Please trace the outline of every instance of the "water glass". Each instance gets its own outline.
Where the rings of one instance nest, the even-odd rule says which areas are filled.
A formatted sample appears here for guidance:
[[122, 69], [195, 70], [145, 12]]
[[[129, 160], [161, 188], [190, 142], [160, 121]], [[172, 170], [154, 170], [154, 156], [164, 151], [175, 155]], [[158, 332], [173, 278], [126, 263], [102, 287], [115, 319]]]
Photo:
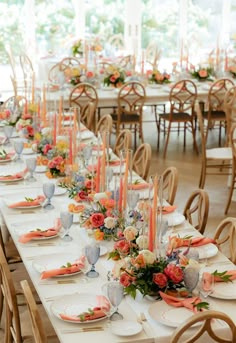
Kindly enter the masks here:
[[215, 283], [214, 277], [215, 276], [210, 273], [204, 273], [204, 271], [201, 277], [200, 282], [199, 288], [200, 287], [199, 291], [201, 296], [206, 299], [209, 295], [213, 293], [214, 289], [214, 281]]
[[51, 203], [51, 198], [53, 197], [55, 190], [55, 184], [54, 184], [50, 182], [46, 183], [44, 183], [43, 186], [43, 192], [45, 196], [47, 199], [47, 200], [43, 207], [44, 209], [49, 210], [54, 209], [54, 207]]
[[124, 294], [124, 287], [119, 282], [113, 281], [115, 282], [111, 282], [107, 283], [107, 296], [111, 304], [114, 308], [114, 311], [110, 317], [111, 322], [112, 321], [119, 320], [123, 319], [123, 315], [119, 313], [118, 307], [120, 304], [123, 298]]
[[184, 282], [185, 286], [190, 293], [189, 296], [190, 298], [192, 295], [193, 290], [195, 289], [198, 283], [199, 279], [199, 269], [195, 267], [186, 267], [184, 271]]
[[113, 169], [111, 167], [107, 166], [106, 169], [106, 176], [107, 190], [109, 190], [110, 186], [110, 182], [112, 181], [113, 175]]
[[9, 144], [10, 142], [10, 138], [12, 137], [13, 131], [14, 130], [13, 126], [7, 125], [3, 127], [3, 130], [6, 138], [4, 144], [5, 145]]
[[87, 272], [86, 275], [91, 278], [95, 278], [99, 276], [99, 274], [95, 269], [95, 265], [99, 258], [100, 254], [100, 246], [96, 244], [93, 244], [85, 246], [85, 254], [89, 263], [90, 265], [91, 263], [91, 267], [90, 271]]
[[33, 174], [34, 174], [34, 172], [36, 168], [37, 161], [36, 158], [32, 158], [34, 157], [26, 159], [26, 165], [28, 170], [30, 174], [27, 178], [27, 179], [29, 182], [33, 182], [37, 181]]
[[21, 154], [24, 148], [24, 142], [21, 140], [15, 140], [13, 144], [14, 145], [14, 149], [17, 155], [17, 158], [14, 160], [17, 162], [23, 163], [23, 160], [21, 158]]
[[140, 193], [134, 190], [128, 190], [127, 195], [127, 202], [130, 210], [134, 210], [139, 200], [140, 195], [138, 194]]
[[69, 230], [73, 223], [73, 214], [67, 211], [62, 211], [60, 214], [61, 223], [63, 228], [64, 228], [65, 232], [64, 236], [62, 238], [63, 240], [68, 242], [71, 241], [72, 241], [72, 237], [69, 234]]
[[89, 167], [88, 166], [89, 160], [91, 158], [92, 154], [92, 146], [88, 145], [86, 145], [83, 149], [83, 155], [85, 163], [85, 168]]

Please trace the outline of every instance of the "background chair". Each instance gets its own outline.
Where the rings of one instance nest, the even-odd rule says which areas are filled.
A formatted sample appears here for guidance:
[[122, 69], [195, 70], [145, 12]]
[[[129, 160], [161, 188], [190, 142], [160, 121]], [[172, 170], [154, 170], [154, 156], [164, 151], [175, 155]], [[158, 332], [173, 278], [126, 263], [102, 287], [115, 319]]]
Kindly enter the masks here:
[[42, 318], [39, 312], [32, 293], [28, 283], [27, 280], [23, 280], [22, 282], [21, 280], [21, 285], [27, 304], [27, 305], [29, 312], [31, 321], [33, 334], [35, 342], [36, 343], [48, 343], [50, 338], [50, 342], [59, 342], [58, 337], [57, 339], [56, 335], [48, 336], [47, 335], [45, 331], [44, 324], [42, 320]]
[[[159, 148], [160, 142], [160, 136], [161, 132], [164, 132], [164, 136], [167, 135], [166, 137], [164, 149], [164, 157], [166, 157], [167, 149], [171, 132], [176, 130], [179, 134], [181, 128], [181, 124], [184, 125], [182, 129], [184, 133], [184, 149], [186, 145], [186, 130], [189, 128], [192, 134], [194, 148], [198, 154], [198, 150], [195, 136], [194, 117], [194, 107], [197, 96], [197, 89], [195, 84], [190, 80], [183, 80], [178, 82], [171, 88], [169, 98], [170, 108], [170, 112], [168, 113], [159, 114], [158, 133], [157, 147]], [[166, 129], [166, 122], [169, 125]]]
[[232, 124], [236, 123], [236, 86], [232, 86], [226, 93], [224, 99], [224, 105], [223, 105], [226, 117], [226, 140], [225, 145], [227, 146], [229, 145], [230, 133]]
[[173, 167], [169, 167], [162, 172], [163, 182], [163, 198], [171, 205], [175, 204], [174, 203], [175, 198], [177, 190], [178, 184], [178, 172], [177, 168]]
[[[234, 323], [229, 316], [222, 312], [211, 310], [207, 310], [209, 311], [204, 311], [193, 315], [187, 320], [179, 327], [175, 330], [171, 338], [170, 343], [190, 343], [197, 342], [203, 335], [207, 333], [209, 335], [204, 336], [205, 340], [207, 343], [207, 338], [211, 337], [214, 341], [222, 343], [229, 343], [236, 342], [236, 328]], [[213, 325], [217, 322], [217, 320], [223, 321], [222, 325], [224, 325], [230, 329], [231, 338], [227, 339], [224, 333], [218, 334]], [[188, 330], [189, 332], [188, 338], [183, 339], [186, 335]], [[193, 332], [193, 327], [195, 329]], [[195, 324], [200, 324], [200, 326], [198, 325]]]
[[230, 144], [232, 151], [232, 157], [233, 155], [232, 163], [231, 178], [230, 176], [231, 181], [228, 197], [224, 213], [227, 214], [232, 200], [233, 193], [236, 188], [235, 185], [236, 187], [236, 123], [231, 126], [231, 131], [229, 136], [230, 138]]
[[120, 132], [116, 139], [113, 150], [116, 155], [119, 156], [120, 156], [121, 149], [122, 150], [126, 150], [131, 148], [132, 144], [132, 134], [130, 130], [126, 129], [121, 131]]
[[145, 180], [147, 180], [149, 173], [151, 161], [152, 150], [150, 144], [146, 143], [142, 143], [135, 152], [133, 158], [132, 167], [133, 171], [137, 173], [139, 176]]
[[195, 107], [198, 120], [198, 123], [200, 131], [201, 143], [201, 157], [202, 161], [201, 166], [201, 171], [199, 183], [199, 188], [204, 188], [206, 177], [206, 175], [229, 175], [229, 169], [232, 167], [231, 162], [233, 157], [232, 154], [232, 149], [229, 147], [222, 147], [210, 149], [206, 149], [206, 138], [204, 132], [203, 122], [202, 115], [199, 104], [197, 102]]
[[96, 133], [97, 135], [100, 130], [100, 132], [105, 131], [109, 131], [110, 135], [111, 134], [112, 128], [112, 117], [108, 114], [103, 116], [102, 116], [98, 122], [97, 125], [96, 129]]
[[209, 197], [207, 192], [201, 189], [198, 189], [193, 192], [190, 196], [187, 201], [184, 209], [183, 214], [188, 222], [192, 225], [193, 225], [196, 230], [203, 234], [204, 233], [208, 218], [209, 210]]
[[225, 78], [221, 78], [223, 79], [216, 80], [211, 86], [208, 93], [208, 97], [206, 107], [208, 108], [204, 110], [203, 115], [203, 120], [207, 120], [206, 133], [206, 143], [208, 136], [209, 132], [212, 128], [219, 127], [219, 147], [221, 144], [221, 133], [222, 127], [226, 127], [226, 116], [224, 106], [224, 98], [227, 92], [235, 84], [232, 80]]
[[222, 251], [235, 265], [236, 261], [236, 218], [229, 217], [224, 219], [223, 219], [217, 227], [215, 233], [214, 238], [220, 251]]
[[61, 65], [59, 67], [60, 71], [64, 72], [68, 69], [70, 69], [78, 67], [79, 69], [80, 65], [80, 61], [77, 58], [73, 57], [66, 57], [62, 59], [59, 64]]
[[96, 122], [96, 110], [95, 103], [93, 102], [89, 102], [87, 106], [85, 107], [81, 113], [80, 119], [81, 121], [85, 126], [88, 130], [95, 132]]
[[143, 136], [142, 119], [144, 100], [145, 102], [146, 92], [144, 86], [140, 82], [134, 81], [130, 81], [132, 82], [128, 82], [120, 88], [118, 95], [118, 106], [116, 112], [111, 114], [113, 120], [113, 124], [115, 127], [116, 132], [116, 136], [118, 136], [121, 128], [123, 129], [128, 127], [134, 134], [134, 146], [136, 149], [137, 143], [137, 138], [136, 136], [138, 131], [139, 138], [142, 142], [144, 141]]

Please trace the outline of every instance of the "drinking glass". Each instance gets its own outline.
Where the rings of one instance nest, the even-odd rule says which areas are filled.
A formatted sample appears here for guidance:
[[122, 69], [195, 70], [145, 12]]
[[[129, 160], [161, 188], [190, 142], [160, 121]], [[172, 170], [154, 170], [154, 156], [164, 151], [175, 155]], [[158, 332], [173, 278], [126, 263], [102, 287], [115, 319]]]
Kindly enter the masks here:
[[110, 182], [112, 181], [113, 175], [113, 170], [112, 168], [108, 166], [107, 168], [106, 166], [106, 178], [107, 186], [107, 190], [109, 190], [110, 186]]
[[140, 193], [134, 190], [128, 190], [127, 195], [127, 199], [128, 205], [130, 210], [134, 210], [134, 209], [136, 206], [139, 200], [140, 195], [138, 194]]
[[214, 287], [214, 275], [213, 275], [210, 273], [203, 273], [200, 280], [200, 292], [201, 296], [206, 299], [209, 295], [213, 293]]
[[192, 293], [193, 291], [196, 287], [198, 283], [199, 279], [199, 269], [195, 267], [186, 267], [184, 271], [184, 283], [188, 291], [190, 292], [189, 297], [192, 297]]
[[53, 197], [55, 190], [55, 184], [54, 184], [50, 182], [46, 183], [44, 183], [43, 186], [43, 192], [45, 196], [47, 199], [47, 200], [43, 207], [44, 209], [49, 210], [54, 209], [54, 207], [51, 203], [51, 198]]
[[89, 263], [90, 265], [91, 263], [91, 267], [90, 271], [87, 272], [86, 275], [91, 278], [95, 278], [99, 276], [99, 274], [95, 269], [95, 265], [98, 259], [99, 259], [100, 253], [100, 246], [99, 246], [95, 244], [93, 244], [85, 246], [85, 254]]
[[26, 165], [28, 170], [30, 174], [27, 178], [27, 179], [29, 182], [33, 182], [37, 181], [33, 174], [34, 174], [34, 172], [36, 168], [36, 162], [37, 164], [36, 158], [32, 158], [34, 157], [26, 159]]
[[89, 160], [91, 158], [92, 154], [92, 146], [88, 145], [86, 145], [83, 149], [83, 153], [85, 164], [85, 168], [89, 167], [88, 166]]
[[107, 283], [107, 295], [110, 302], [115, 309], [114, 310], [114, 311], [110, 317], [111, 322], [112, 321], [119, 320], [123, 319], [123, 315], [119, 313], [118, 308], [123, 298], [124, 294], [124, 287], [118, 282], [115, 281], [113, 282], [114, 281]]
[[65, 233], [62, 238], [63, 240], [68, 242], [71, 241], [72, 241], [72, 237], [69, 234], [69, 230], [73, 223], [73, 214], [67, 211], [63, 211], [60, 213], [61, 223], [65, 231]]
[[13, 131], [14, 130], [13, 126], [7, 125], [3, 127], [3, 130], [6, 138], [4, 142], [4, 145], [8, 145], [10, 142], [10, 138], [12, 137]]
[[17, 155], [17, 158], [14, 160], [17, 162], [23, 163], [23, 160], [21, 158], [21, 154], [24, 148], [24, 142], [21, 140], [15, 140], [13, 144], [14, 144], [14, 148]]

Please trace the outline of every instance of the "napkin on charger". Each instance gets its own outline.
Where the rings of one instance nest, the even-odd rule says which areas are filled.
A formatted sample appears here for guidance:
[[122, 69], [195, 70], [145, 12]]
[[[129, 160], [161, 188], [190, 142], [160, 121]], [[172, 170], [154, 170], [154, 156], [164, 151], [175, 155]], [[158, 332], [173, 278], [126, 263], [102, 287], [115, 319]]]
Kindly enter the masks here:
[[[222, 277], [218, 276], [219, 275], [214, 275], [214, 282], [228, 282], [232, 281], [236, 279], [236, 270], [228, 270], [230, 271], [226, 271]], [[205, 290], [210, 289], [210, 288], [212, 281], [212, 274], [208, 272], [203, 272], [202, 276], [203, 280], [203, 286]], [[228, 278], [224, 279], [225, 275]]]
[[9, 208], [25, 207], [29, 207], [41, 205], [42, 203], [45, 199], [46, 198], [42, 195], [37, 196], [35, 199], [31, 200], [33, 201], [22, 200], [24, 201], [19, 201], [19, 202], [8, 205]]
[[74, 262], [74, 263], [67, 267], [63, 267], [55, 269], [49, 270], [47, 270], [41, 273], [41, 278], [42, 280], [45, 279], [61, 275], [72, 274], [78, 272], [85, 267], [85, 264], [86, 260], [85, 256], [81, 256], [81, 257]]
[[138, 183], [128, 184], [128, 189], [131, 190], [137, 190], [148, 189], [149, 187], [149, 183], [145, 182], [142, 182]]
[[167, 294], [160, 291], [159, 293], [162, 299], [169, 305], [176, 307], [184, 307], [195, 313], [199, 312], [196, 306], [196, 305], [202, 302], [201, 298], [200, 298], [197, 296], [189, 298], [181, 299], [175, 297]]
[[42, 230], [37, 230], [29, 232], [20, 236], [19, 238], [19, 242], [24, 243], [26, 243], [35, 238], [45, 237], [49, 237], [56, 236], [58, 233], [61, 227], [61, 222], [60, 218], [58, 218], [55, 223], [54, 227], [49, 228], [46, 230], [40, 231]]
[[0, 181], [9, 181], [7, 180], [11, 181], [10, 180], [20, 179], [24, 177], [28, 171], [27, 167], [26, 169], [21, 172], [19, 172], [15, 174], [8, 175], [2, 176], [0, 176]]
[[99, 295], [97, 295], [96, 298], [96, 305], [93, 309], [92, 307], [92, 311], [84, 312], [80, 314], [76, 315], [59, 314], [62, 319], [68, 321], [80, 322], [98, 319], [106, 316], [106, 311], [107, 313], [110, 309], [110, 304], [108, 300], [105, 296]]

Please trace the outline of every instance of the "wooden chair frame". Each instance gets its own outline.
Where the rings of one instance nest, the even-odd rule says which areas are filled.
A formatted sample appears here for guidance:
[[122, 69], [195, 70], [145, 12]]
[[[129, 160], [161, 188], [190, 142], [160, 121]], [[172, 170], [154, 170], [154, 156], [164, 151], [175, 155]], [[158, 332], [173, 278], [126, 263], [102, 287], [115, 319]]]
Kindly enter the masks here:
[[[236, 328], [234, 323], [229, 316], [222, 312], [211, 310], [207, 310], [209, 311], [204, 311], [193, 315], [187, 320], [179, 327], [175, 330], [171, 338], [170, 343], [178, 343], [182, 337], [188, 329], [192, 328], [197, 323], [202, 322], [202, 324], [196, 327], [196, 331], [191, 331], [191, 338], [184, 340], [181, 339], [181, 343], [192, 343], [197, 342], [200, 337], [206, 332], [211, 338], [217, 342], [222, 343], [229, 343], [236, 342]], [[229, 339], [222, 337], [222, 335], [218, 335], [212, 326], [217, 320], [222, 320], [230, 329], [233, 337]]]
[[236, 261], [236, 218], [229, 217], [222, 220], [216, 229], [216, 230], [214, 238], [216, 242], [219, 249], [220, 250], [222, 250], [221, 247], [223, 244], [228, 243], [227, 250], [228, 253], [229, 251], [229, 255], [228, 257], [235, 265]]
[[121, 150], [124, 150], [131, 149], [132, 143], [132, 134], [130, 130], [126, 129], [125, 129], [121, 131], [120, 132], [116, 139], [114, 147], [114, 152], [117, 156], [121, 156], [120, 155]]
[[84, 107], [80, 117], [81, 122], [85, 125], [88, 130], [95, 132], [96, 120], [96, 108], [94, 103], [93, 102], [89, 102], [87, 106]]
[[230, 145], [232, 149], [233, 160], [232, 161], [231, 181], [228, 197], [224, 213], [227, 214], [232, 200], [233, 193], [236, 188], [236, 123], [231, 126], [230, 137]]
[[98, 122], [97, 125], [96, 129], [96, 133], [97, 135], [99, 131], [109, 131], [110, 135], [112, 130], [112, 125], [113, 123], [111, 115], [107, 114], [107, 115], [102, 116]]
[[236, 123], [236, 119], [232, 114], [236, 112], [236, 86], [233, 86], [227, 91], [224, 98], [224, 102], [223, 107], [225, 112], [226, 118], [226, 144], [224, 145], [229, 146], [230, 134], [232, 124]]
[[132, 168], [139, 176], [145, 180], [147, 180], [149, 173], [150, 168], [152, 151], [151, 147], [149, 143], [142, 143], [135, 152], [133, 158]]
[[[205, 190], [199, 189], [197, 190], [196, 190], [192, 193], [187, 201], [184, 209], [183, 214], [190, 224], [194, 226], [196, 230], [203, 234], [204, 233], [208, 218], [209, 210], [209, 198], [208, 194]], [[196, 215], [197, 217], [197, 221], [195, 224], [194, 221]]]
[[174, 203], [175, 198], [177, 190], [178, 184], [178, 172], [177, 168], [173, 167], [169, 167], [163, 171], [165, 172], [162, 173], [163, 181], [163, 191], [165, 195], [164, 196], [165, 200], [171, 205], [175, 204]]
[[[194, 82], [188, 79], [179, 81], [171, 88], [169, 96], [170, 109], [169, 113], [159, 114], [158, 131], [158, 135], [157, 146], [159, 149], [160, 141], [160, 136], [161, 132], [164, 132], [164, 136], [167, 135], [164, 148], [164, 158], [166, 157], [167, 149], [169, 141], [171, 131], [176, 131], [179, 133], [180, 129], [180, 125], [183, 124], [184, 136], [184, 149], [186, 146], [186, 130], [190, 129], [193, 139], [193, 146], [198, 154], [198, 149], [196, 141], [195, 133], [194, 116], [194, 108], [195, 102], [197, 98], [197, 88]], [[172, 128], [173, 123], [177, 124], [177, 127]], [[166, 130], [166, 122], [168, 122], [168, 126]]]

